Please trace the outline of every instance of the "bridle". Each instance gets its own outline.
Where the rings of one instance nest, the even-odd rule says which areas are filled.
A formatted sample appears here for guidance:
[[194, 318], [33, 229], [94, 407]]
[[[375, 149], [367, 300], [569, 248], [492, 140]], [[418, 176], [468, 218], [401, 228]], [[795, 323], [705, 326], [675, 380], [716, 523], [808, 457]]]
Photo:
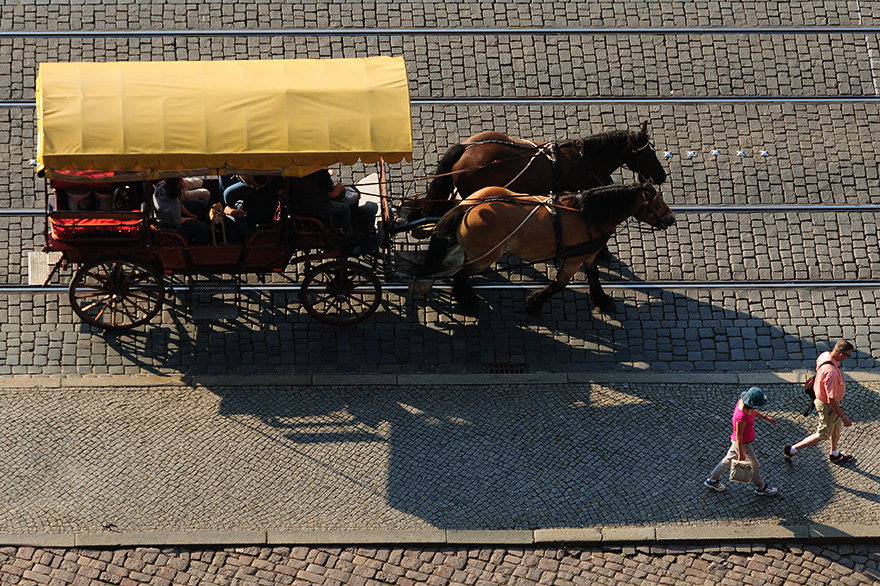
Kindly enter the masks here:
[[653, 152], [654, 148], [649, 139], [645, 143], [645, 144], [640, 147], [635, 147], [632, 138], [629, 134], [627, 137], [629, 149], [632, 154], [635, 154], [649, 147]]
[[647, 187], [641, 190], [642, 201], [641, 206], [632, 216], [638, 220], [647, 224], [656, 229], [660, 229], [665, 227], [662, 219], [667, 213], [660, 213], [661, 205], [665, 205], [663, 201], [660, 197], [656, 189], [652, 187]]

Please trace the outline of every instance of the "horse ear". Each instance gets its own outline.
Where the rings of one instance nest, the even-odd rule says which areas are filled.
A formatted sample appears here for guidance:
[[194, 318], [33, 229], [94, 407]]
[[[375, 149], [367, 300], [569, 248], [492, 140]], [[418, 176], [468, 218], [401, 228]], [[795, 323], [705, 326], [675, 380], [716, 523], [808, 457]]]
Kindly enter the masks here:
[[642, 135], [647, 133], [648, 122], [646, 119], [641, 125], [639, 131]]

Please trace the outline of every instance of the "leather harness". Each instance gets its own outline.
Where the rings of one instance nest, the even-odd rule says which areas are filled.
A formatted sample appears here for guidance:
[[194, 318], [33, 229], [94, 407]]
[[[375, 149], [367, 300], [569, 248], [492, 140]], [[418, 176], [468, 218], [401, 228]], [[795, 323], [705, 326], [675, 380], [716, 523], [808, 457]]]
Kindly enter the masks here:
[[552, 259], [556, 268], [568, 258], [587, 255], [597, 252], [605, 247], [610, 238], [614, 234], [614, 230], [604, 234], [593, 237], [591, 226], [587, 223], [588, 240], [574, 245], [562, 246], [562, 229], [561, 220], [557, 209], [560, 205], [558, 201], [558, 194], [552, 192], [549, 196], [549, 201], [532, 203], [507, 197], [492, 197], [473, 202], [472, 206], [486, 203], [497, 202], [524, 205], [544, 206], [550, 212], [556, 243], [556, 253], [553, 258], [535, 262], [545, 262]]

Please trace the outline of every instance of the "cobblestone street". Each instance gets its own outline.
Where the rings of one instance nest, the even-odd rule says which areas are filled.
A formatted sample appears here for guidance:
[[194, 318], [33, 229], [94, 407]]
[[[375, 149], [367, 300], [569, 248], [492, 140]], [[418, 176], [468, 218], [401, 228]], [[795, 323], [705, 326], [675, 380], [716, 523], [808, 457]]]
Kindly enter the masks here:
[[283, 584], [336, 586], [427, 585], [448, 586], [512, 584], [520, 585], [579, 586], [630, 584], [656, 585], [695, 584], [810, 584], [874, 584], [880, 581], [880, 545], [799, 546], [770, 544], [741, 544], [737, 545], [702, 546], [583, 548], [475, 548], [471, 549], [335, 548], [242, 548], [218, 550], [138, 548], [112, 551], [0, 548], [0, 569], [3, 583], [42, 584], [78, 584], [99, 581], [104, 584], [169, 586], [173, 584]]
[[[679, 212], [675, 226], [662, 233], [641, 232], [632, 221], [616, 231], [602, 276], [618, 307], [607, 316], [589, 305], [583, 273], [536, 318], [525, 314], [524, 296], [556, 269], [506, 260], [478, 279], [480, 306], [474, 318], [458, 314], [447, 287], [413, 296], [394, 273], [383, 273], [383, 305], [366, 321], [348, 329], [324, 325], [306, 314], [296, 293], [245, 291], [235, 320], [195, 321], [180, 287], [150, 324], [122, 334], [99, 331], [78, 321], [63, 290], [0, 293], [0, 584], [399, 586], [690, 584], [858, 585], [880, 583], [880, 334], [877, 211], [859, 211]], [[421, 193], [447, 147], [479, 131], [493, 129], [535, 140], [560, 140], [647, 124], [669, 180], [662, 193], [669, 205], [880, 205], [880, 150], [873, 135], [880, 121], [880, 4], [863, 0], [590, 2], [363, 2], [0, 0], [0, 201], [10, 210], [44, 207], [44, 181], [34, 173], [37, 127], [32, 102], [39, 63], [49, 61], [144, 61], [402, 56], [406, 60], [413, 126], [413, 160], [388, 170], [394, 206]], [[828, 463], [825, 445], [808, 449], [787, 466], [780, 449], [814, 431], [815, 419], [805, 416], [801, 382], [818, 354], [840, 337], [853, 341], [845, 408], [855, 424], [842, 433], [843, 449], [857, 457], [846, 467]], [[729, 484], [725, 492], [711, 492], [701, 483], [729, 446], [730, 414], [739, 393], [755, 383], [767, 392], [776, 427], [758, 422], [756, 449], [764, 478], [780, 490], [774, 498], [756, 496], [750, 486]], [[28, 253], [45, 245], [44, 218], [0, 215], [6, 253], [0, 263], [0, 286], [20, 286], [28, 281]], [[640, 289], [621, 287], [622, 282], [693, 281], [693, 288]], [[308, 267], [297, 264], [268, 282], [295, 285]], [[360, 163], [336, 170], [347, 184], [374, 170]], [[400, 235], [394, 252], [424, 248], [424, 242]], [[773, 280], [777, 287], [745, 289], [721, 283]], [[52, 285], [67, 286], [76, 267], [67, 265], [53, 277]], [[736, 27], [779, 27], [761, 33]], [[782, 287], [797, 280], [818, 286]], [[626, 169], [614, 181], [633, 181]]]

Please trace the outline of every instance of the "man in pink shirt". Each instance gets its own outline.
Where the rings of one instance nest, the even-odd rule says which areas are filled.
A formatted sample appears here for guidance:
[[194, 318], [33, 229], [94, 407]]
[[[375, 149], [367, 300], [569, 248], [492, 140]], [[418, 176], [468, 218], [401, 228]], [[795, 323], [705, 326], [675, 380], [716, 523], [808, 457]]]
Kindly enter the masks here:
[[790, 463], [794, 455], [800, 450], [829, 439], [831, 440], [831, 449], [829, 460], [835, 463], [843, 463], [853, 460], [853, 455], [841, 453], [838, 449], [838, 441], [841, 428], [851, 426], [852, 422], [842, 411], [840, 403], [844, 395], [845, 386], [844, 379], [839, 366], [841, 362], [850, 356], [854, 348], [851, 343], [842, 340], [837, 342], [831, 351], [822, 353], [817, 359], [814, 389], [816, 396], [814, 403], [818, 411], [819, 419], [817, 431], [793, 446], [789, 445], [784, 446], [784, 460]]

